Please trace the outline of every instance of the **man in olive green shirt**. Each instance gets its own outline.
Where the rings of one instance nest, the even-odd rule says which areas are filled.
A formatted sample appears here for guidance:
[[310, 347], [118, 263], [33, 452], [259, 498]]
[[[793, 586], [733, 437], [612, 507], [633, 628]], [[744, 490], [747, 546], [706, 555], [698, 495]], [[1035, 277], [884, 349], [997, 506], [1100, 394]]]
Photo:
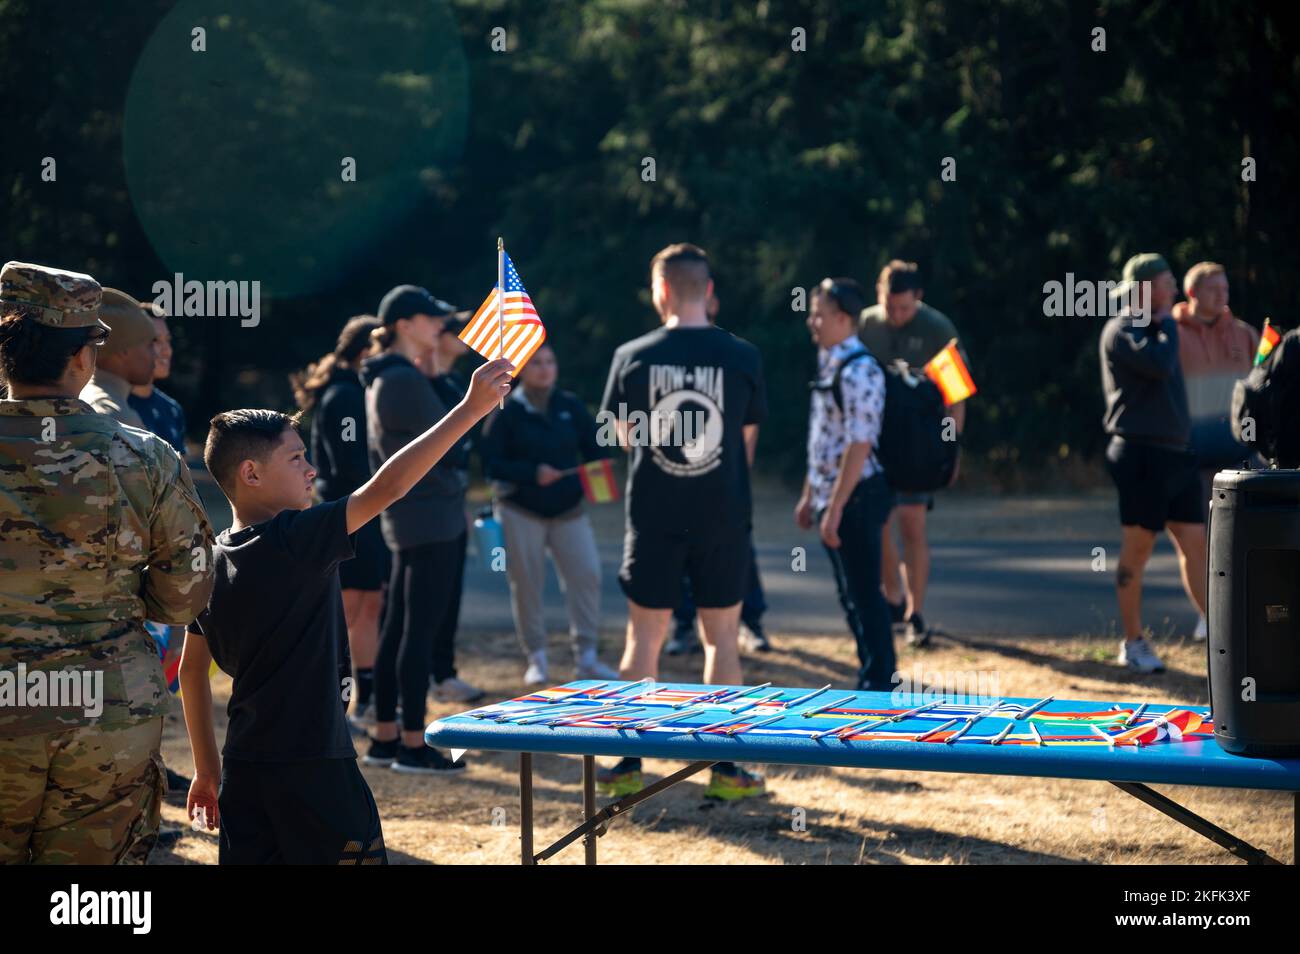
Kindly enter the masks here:
[[[882, 269], [877, 282], [877, 304], [862, 311], [859, 326], [859, 338], [882, 366], [900, 358], [914, 368], [920, 368], [959, 335], [948, 317], [922, 301], [923, 289], [916, 264], [894, 259]], [[908, 644], [922, 646], [928, 643], [931, 632], [922, 617], [931, 559], [926, 534], [926, 513], [933, 508], [934, 494], [909, 492], [904, 488], [896, 488], [895, 506], [882, 530], [882, 580], [894, 621], [904, 623]], [[965, 407], [964, 402], [947, 407], [959, 435], [964, 427]], [[902, 560], [893, 540], [895, 523], [902, 541]]]

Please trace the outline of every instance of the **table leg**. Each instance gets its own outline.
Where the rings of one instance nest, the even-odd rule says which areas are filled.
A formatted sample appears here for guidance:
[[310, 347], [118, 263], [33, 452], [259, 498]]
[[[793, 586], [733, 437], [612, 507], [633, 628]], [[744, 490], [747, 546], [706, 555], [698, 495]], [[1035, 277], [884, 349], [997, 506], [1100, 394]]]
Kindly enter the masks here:
[[521, 850], [521, 865], [534, 865], [533, 840], [533, 800], [532, 753], [520, 753], [520, 782], [521, 830], [520, 834]]
[[[583, 809], [584, 821], [590, 821], [596, 813], [595, 780], [595, 764], [593, 756], [587, 755], [583, 757]], [[585, 863], [589, 865], [597, 865], [597, 843], [598, 835], [596, 830], [589, 830], [584, 837]]]

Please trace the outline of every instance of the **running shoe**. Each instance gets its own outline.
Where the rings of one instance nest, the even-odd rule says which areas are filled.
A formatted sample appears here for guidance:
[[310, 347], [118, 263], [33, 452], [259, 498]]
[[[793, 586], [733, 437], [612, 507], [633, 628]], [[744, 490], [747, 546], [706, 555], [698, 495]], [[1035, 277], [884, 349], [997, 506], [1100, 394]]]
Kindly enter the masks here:
[[595, 648], [589, 648], [578, 653], [575, 660], [576, 678], [583, 679], [615, 680], [619, 679], [619, 672], [599, 661]]
[[772, 646], [759, 622], [744, 623], [740, 635], [740, 644], [742, 649], [748, 652], [768, 652], [772, 651]]
[[435, 684], [433, 694], [436, 701], [443, 702], [474, 702], [484, 697], [486, 691], [471, 685], [456, 677], [451, 677]]
[[1125, 665], [1131, 670], [1140, 674], [1147, 674], [1163, 672], [1166, 668], [1144, 637], [1140, 637], [1133, 640], [1128, 640], [1121, 643], [1118, 661], [1121, 665]]
[[644, 786], [640, 758], [623, 758], [615, 766], [598, 768], [596, 775], [596, 787], [603, 794], [615, 797], [621, 797], [639, 792]]
[[403, 745], [390, 767], [395, 772], [406, 774], [433, 775], [447, 775], [462, 772], [467, 768], [464, 759], [453, 762], [438, 750], [427, 746], [420, 746], [416, 748], [409, 748]]
[[705, 798], [722, 801], [732, 801], [764, 795], [765, 783], [762, 777], [733, 764], [716, 766], [712, 769], [710, 781], [705, 791]]
[[364, 764], [390, 766], [398, 756], [400, 745], [399, 739], [395, 738], [391, 740], [381, 741], [371, 738], [369, 748], [363, 758]]
[[703, 650], [694, 625], [684, 625], [678, 624], [675, 629], [673, 636], [669, 639], [664, 651], [669, 655], [675, 656], [701, 653]]
[[547, 656], [543, 650], [529, 655], [529, 660], [524, 679], [525, 685], [532, 686], [543, 685], [549, 681]]
[[905, 641], [907, 645], [917, 648], [922, 648], [928, 646], [931, 640], [932, 630], [927, 628], [922, 617], [919, 613], [914, 613], [905, 622]]

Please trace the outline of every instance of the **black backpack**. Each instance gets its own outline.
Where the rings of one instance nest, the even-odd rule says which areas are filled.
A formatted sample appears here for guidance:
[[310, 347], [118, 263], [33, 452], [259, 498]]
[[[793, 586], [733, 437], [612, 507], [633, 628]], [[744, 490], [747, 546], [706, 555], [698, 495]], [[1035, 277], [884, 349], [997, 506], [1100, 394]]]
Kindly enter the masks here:
[[[885, 376], [886, 390], [882, 426], [875, 453], [892, 488], [897, 491], [930, 492], [946, 488], [955, 473], [959, 448], [957, 440], [944, 440], [946, 410], [940, 390], [927, 376], [914, 372], [902, 359], [881, 366]], [[817, 390], [830, 389], [837, 408], [843, 413], [842, 374], [847, 367], [864, 358], [873, 358], [868, 351], [862, 350], [849, 355], [837, 369], [829, 386], [813, 386]]]

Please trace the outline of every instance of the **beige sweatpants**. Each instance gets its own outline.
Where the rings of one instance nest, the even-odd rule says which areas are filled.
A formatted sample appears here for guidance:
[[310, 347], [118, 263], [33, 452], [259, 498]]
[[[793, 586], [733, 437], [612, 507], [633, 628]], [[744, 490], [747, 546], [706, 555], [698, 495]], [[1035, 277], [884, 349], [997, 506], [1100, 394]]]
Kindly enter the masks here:
[[601, 566], [593, 531], [586, 513], [564, 518], [543, 518], [508, 504], [498, 503], [495, 509], [505, 538], [506, 563], [516, 629], [525, 652], [530, 654], [545, 649], [546, 641], [543, 595], [546, 573], [546, 555], [548, 550], [555, 564], [563, 593], [575, 653], [596, 648], [599, 620]]

